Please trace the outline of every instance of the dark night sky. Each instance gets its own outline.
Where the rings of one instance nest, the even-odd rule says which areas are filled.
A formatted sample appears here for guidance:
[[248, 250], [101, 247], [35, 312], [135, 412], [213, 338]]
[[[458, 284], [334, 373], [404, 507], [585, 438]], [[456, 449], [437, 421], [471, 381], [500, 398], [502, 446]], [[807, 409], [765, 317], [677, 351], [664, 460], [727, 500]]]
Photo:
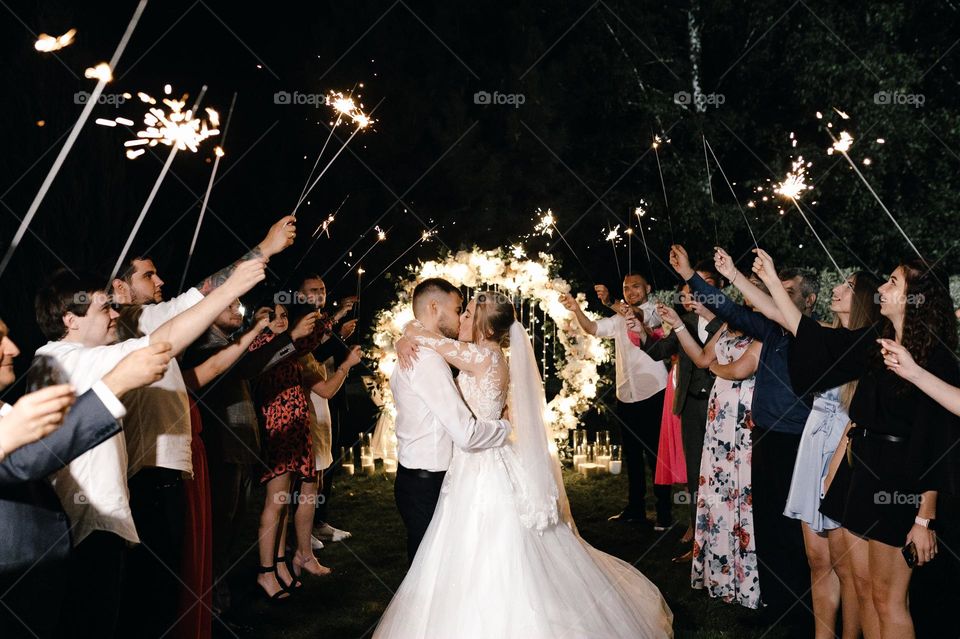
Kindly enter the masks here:
[[[372, 251], [363, 268], [376, 274], [418, 238], [427, 224], [439, 224], [437, 241], [414, 251], [394, 267], [436, 256], [443, 247], [498, 247], [531, 232], [536, 207], [552, 207], [591, 274], [590, 279], [559, 243], [564, 275], [584, 285], [618, 279], [609, 248], [600, 241], [603, 227], [620, 222], [641, 196], [660, 220], [648, 233], [652, 250], [661, 255], [670, 239], [663, 220], [662, 194], [649, 144], [654, 132], [669, 130], [673, 142], [662, 155], [676, 233], [703, 256], [717, 236], [736, 254], [749, 248], [749, 237], [719, 175], [712, 182], [719, 212], [710, 212], [700, 133], [707, 133], [745, 200], [748, 186], [786, 170], [792, 151], [816, 159], [820, 213], [827, 241], [845, 264], [885, 269], [904, 246], [853, 179], [823, 155], [823, 136], [810, 114], [838, 103], [856, 114], [864, 139], [884, 135], [892, 152], [874, 148], [871, 175], [886, 200], [937, 256], [947, 254], [954, 236], [941, 233], [958, 219], [948, 199], [937, 195], [957, 187], [956, 59], [956, 11], [948, 2], [915, 9], [912, 4], [753, 2], [433, 2], [303, 2], [263, 3], [151, 0], [106, 92], [161, 93], [165, 82], [193, 95], [207, 83], [205, 103], [225, 113], [233, 92], [239, 94], [221, 169], [188, 280], [194, 281], [234, 259], [260, 239], [270, 223], [292, 207], [327, 131], [328, 109], [274, 103], [277, 91], [317, 94], [362, 84], [366, 108], [378, 105], [376, 130], [360, 134], [326, 175], [301, 213], [299, 243], [270, 264], [281, 283], [305, 252], [310, 231], [349, 194], [349, 200], [334, 225], [332, 240], [320, 239], [306, 264], [327, 275], [335, 296], [354, 292], [353, 275], [338, 286], [351, 243], [362, 253], [372, 244], [374, 223], [389, 231], [389, 240]], [[49, 0], [9, 2], [1, 14], [4, 95], [0, 165], [0, 248], [4, 249], [80, 110], [73, 94], [94, 87], [82, 70], [110, 57], [137, 3], [132, 0], [84, 3]], [[31, 301], [40, 279], [58, 265], [109, 270], [165, 158], [166, 146], [131, 162], [122, 155], [128, 133], [89, 122], [41, 208], [24, 242], [0, 282], [0, 312], [29, 354], [38, 342]], [[155, 256], [170, 295], [177, 287], [209, 174], [213, 142], [196, 154], [179, 154], [135, 243]], [[817, 266], [827, 265], [800, 220], [757, 209], [753, 222], [779, 256]], [[725, 104], [700, 115], [674, 102], [674, 93], [691, 88], [687, 9], [702, 4], [704, 92], [723, 92]], [[879, 89], [924, 90], [929, 100], [924, 110], [878, 106], [872, 96]], [[76, 44], [52, 56], [32, 50], [36, 32], [56, 33], [78, 29]], [[523, 106], [474, 104], [475, 91], [524, 94]], [[140, 123], [143, 107], [137, 100], [119, 107], [99, 105], [91, 118], [122, 115]], [[383, 304], [394, 288], [383, 278], [367, 292], [367, 310]], [[528, 242], [530, 253], [547, 247], [546, 238]], [[787, 132], [797, 131], [801, 147], [790, 149]], [[660, 269], [661, 287], [671, 279]]]

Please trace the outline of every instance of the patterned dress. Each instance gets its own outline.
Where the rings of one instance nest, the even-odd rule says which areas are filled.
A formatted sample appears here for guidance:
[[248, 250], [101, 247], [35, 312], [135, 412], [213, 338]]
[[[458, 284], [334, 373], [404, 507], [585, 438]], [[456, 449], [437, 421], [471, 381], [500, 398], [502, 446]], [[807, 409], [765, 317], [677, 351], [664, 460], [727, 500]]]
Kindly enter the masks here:
[[[308, 399], [303, 386], [303, 367], [299, 358], [290, 357], [283, 360], [262, 375], [256, 383], [256, 393], [266, 430], [266, 436], [263, 443], [263, 461], [271, 470], [261, 476], [262, 483], [289, 472], [294, 472], [305, 478], [315, 477], [315, 465], [312, 451]], [[298, 353], [305, 354], [317, 348], [331, 328], [330, 321], [318, 321], [316, 330], [309, 336], [295, 342]], [[249, 350], [254, 351], [275, 339], [278, 335], [266, 330], [254, 340]]]
[[[692, 588], [707, 590], [711, 596], [750, 608], [759, 608], [760, 592], [752, 513], [751, 464], [751, 409], [754, 381], [752, 377], [742, 381], [733, 381], [717, 378], [711, 393], [701, 462], [691, 580]], [[716, 344], [717, 359], [720, 364], [728, 364], [739, 359], [752, 343], [752, 338], [735, 334], [724, 328]]]

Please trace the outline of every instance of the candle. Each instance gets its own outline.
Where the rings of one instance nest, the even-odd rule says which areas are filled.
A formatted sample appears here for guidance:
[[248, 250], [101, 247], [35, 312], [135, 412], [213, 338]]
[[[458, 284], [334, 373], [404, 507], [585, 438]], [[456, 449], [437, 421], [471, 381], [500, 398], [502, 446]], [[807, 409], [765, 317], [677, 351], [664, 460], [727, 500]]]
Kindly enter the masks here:
[[354, 475], [355, 471], [355, 467], [353, 463], [343, 463], [342, 467], [345, 473], [350, 476]]
[[396, 477], [398, 463], [396, 459], [384, 459], [384, 468], [385, 472], [389, 477], [394, 478]]
[[601, 466], [601, 472], [605, 472], [608, 471], [611, 460], [610, 455], [597, 455], [597, 464]]
[[573, 468], [579, 473], [581, 465], [587, 462], [587, 454], [574, 454], [573, 457]]
[[580, 472], [586, 477], [594, 477], [600, 473], [600, 466], [595, 463], [583, 463], [580, 467]]
[[609, 472], [614, 475], [620, 475], [622, 468], [622, 461], [616, 460], [611, 460], [609, 463]]
[[372, 459], [369, 464], [364, 463], [362, 466], [362, 471], [365, 475], [369, 476], [373, 476], [375, 473], [375, 466]]

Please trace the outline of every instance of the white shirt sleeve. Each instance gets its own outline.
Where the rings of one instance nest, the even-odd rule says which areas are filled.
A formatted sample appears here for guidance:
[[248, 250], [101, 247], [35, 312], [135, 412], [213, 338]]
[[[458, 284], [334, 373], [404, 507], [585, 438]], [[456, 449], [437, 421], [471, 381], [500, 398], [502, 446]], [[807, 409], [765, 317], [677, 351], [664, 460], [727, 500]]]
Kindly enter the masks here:
[[478, 420], [466, 405], [456, 387], [448, 366], [444, 360], [438, 357], [422, 357], [415, 368], [412, 377], [419, 378], [411, 386], [446, 431], [457, 446], [466, 451], [497, 447], [503, 444], [510, 431], [509, 423], [505, 420]]
[[93, 385], [91, 390], [95, 393], [114, 418], [118, 421], [126, 415], [126, 409], [116, 396], [106, 385], [101, 379]]
[[12, 411], [13, 407], [10, 403], [0, 403], [0, 418], [4, 417]]
[[117, 344], [88, 348], [81, 348], [73, 350], [57, 358], [62, 369], [67, 373], [70, 383], [74, 384], [78, 393], [82, 393], [92, 388], [94, 384], [110, 371], [127, 355], [139, 349], [149, 346], [150, 338], [146, 336], [141, 338], [126, 340]]
[[143, 305], [141, 311], [138, 327], [143, 334], [148, 335], [152, 333], [164, 323], [195, 305], [205, 298], [197, 288], [191, 288], [180, 295], [164, 302]]
[[614, 315], [596, 320], [596, 336], [602, 338], [615, 338], [618, 332], [617, 321], [619, 318], [622, 322], [622, 317], [618, 315]]

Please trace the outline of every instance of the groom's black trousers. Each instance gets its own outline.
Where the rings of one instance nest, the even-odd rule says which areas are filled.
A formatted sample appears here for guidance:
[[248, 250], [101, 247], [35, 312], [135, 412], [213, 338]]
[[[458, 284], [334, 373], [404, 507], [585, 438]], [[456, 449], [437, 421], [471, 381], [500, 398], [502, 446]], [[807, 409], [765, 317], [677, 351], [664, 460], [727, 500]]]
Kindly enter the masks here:
[[396, 504], [407, 531], [407, 544], [408, 560], [411, 564], [421, 542], [432, 519], [438, 501], [445, 472], [433, 472], [416, 469], [410, 469], [399, 464], [395, 484], [395, 496]]

